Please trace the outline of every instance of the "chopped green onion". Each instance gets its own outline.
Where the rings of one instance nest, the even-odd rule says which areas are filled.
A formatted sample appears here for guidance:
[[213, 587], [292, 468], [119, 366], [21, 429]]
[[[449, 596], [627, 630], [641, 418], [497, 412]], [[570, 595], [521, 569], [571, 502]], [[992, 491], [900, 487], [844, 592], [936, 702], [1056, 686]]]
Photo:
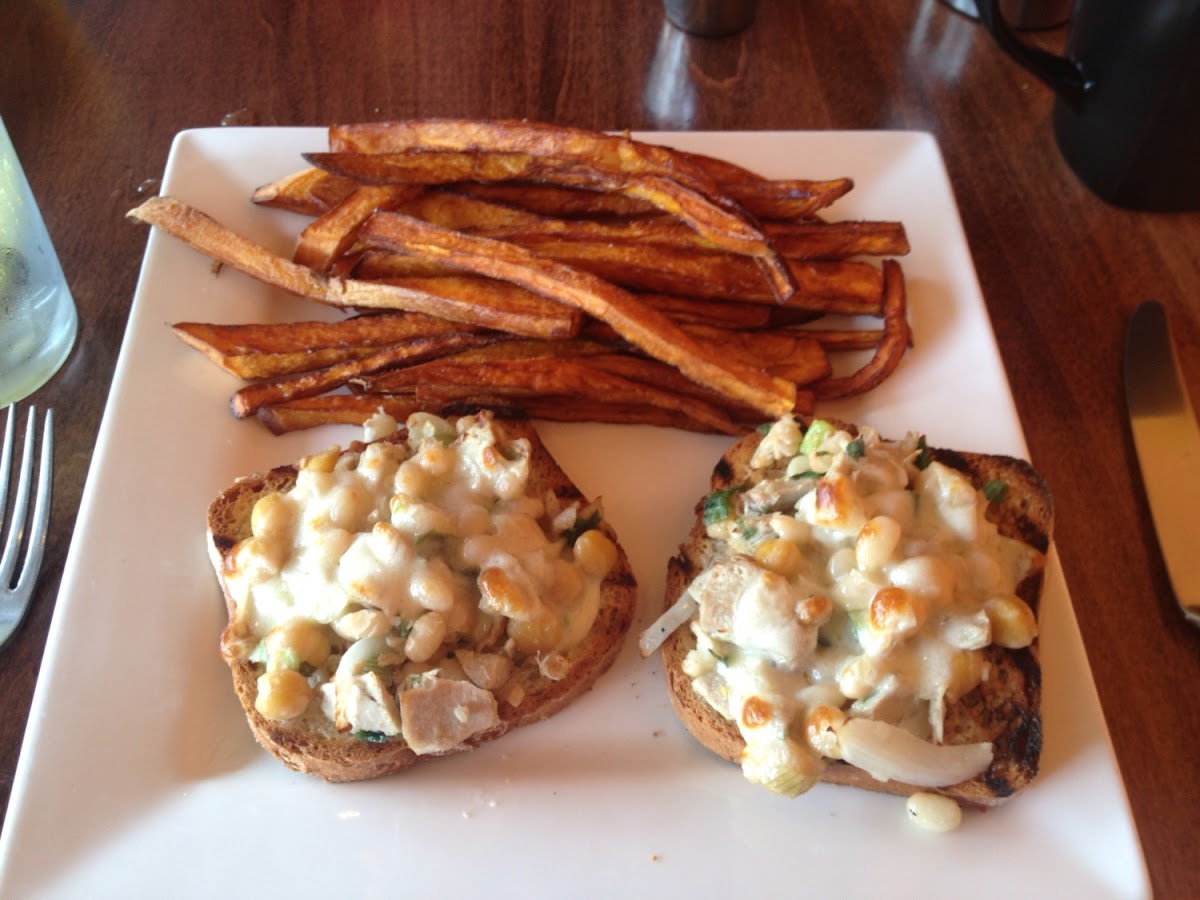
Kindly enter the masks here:
[[726, 489], [718, 490], [712, 492], [703, 499], [703, 519], [706, 526], [725, 520], [733, 515], [732, 498], [735, 494], [745, 491], [748, 487], [743, 484]]
[[261, 639], [250, 654], [249, 659], [251, 662], [265, 665], [269, 662], [265, 639]]
[[854, 458], [862, 457], [866, 454], [865, 442], [861, 436], [850, 441], [846, 446], [845, 451], [848, 456]]
[[575, 523], [563, 533], [568, 545], [573, 545], [576, 540], [585, 532], [599, 527], [601, 520], [601, 515], [599, 509], [593, 509], [588, 515], [577, 518]]
[[918, 452], [914, 460], [914, 464], [918, 470], [923, 470], [927, 468], [933, 460], [933, 456], [927, 445], [925, 436], [921, 435], [917, 442]]
[[356, 739], [372, 743], [383, 743], [388, 740], [388, 736], [383, 732], [371, 730], [360, 730], [353, 733]]
[[807, 454], [818, 450], [825, 440], [835, 429], [831, 423], [822, 419], [814, 419], [805, 433], [799, 448], [799, 454]]
[[989, 503], [995, 503], [1000, 501], [1006, 496], [1008, 489], [1008, 483], [1002, 480], [991, 480], [984, 484], [982, 488], [982, 492]]

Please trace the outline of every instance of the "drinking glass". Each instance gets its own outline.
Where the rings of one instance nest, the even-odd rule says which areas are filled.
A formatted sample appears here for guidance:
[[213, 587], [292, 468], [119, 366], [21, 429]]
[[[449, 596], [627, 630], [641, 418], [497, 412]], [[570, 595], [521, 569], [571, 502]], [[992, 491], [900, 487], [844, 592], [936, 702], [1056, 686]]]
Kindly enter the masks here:
[[0, 407], [24, 398], [43, 385], [60, 368], [74, 345], [77, 328], [77, 316], [74, 302], [43, 220], [2, 120], [0, 120]]

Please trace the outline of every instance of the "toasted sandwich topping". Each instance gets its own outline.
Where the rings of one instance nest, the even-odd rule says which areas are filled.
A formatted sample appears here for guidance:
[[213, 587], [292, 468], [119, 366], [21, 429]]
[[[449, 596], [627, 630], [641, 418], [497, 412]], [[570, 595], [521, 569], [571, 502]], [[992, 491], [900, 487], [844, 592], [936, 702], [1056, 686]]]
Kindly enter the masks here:
[[751, 483], [721, 492], [704, 506], [707, 537], [725, 543], [728, 551], [695, 578], [686, 592], [642, 638], [647, 653], [685, 622], [697, 639], [682, 665], [696, 693], [738, 729], [746, 744], [741, 763], [747, 779], [792, 796], [817, 782], [826, 759], [845, 759], [878, 779], [943, 788], [981, 774], [993, 760], [991, 744], [943, 745], [945, 707], [973, 689], [988, 675], [984, 652], [988, 646], [1025, 647], [1037, 636], [1036, 616], [1015, 590], [1038, 556], [1036, 550], [1000, 534], [986, 516], [989, 498], [959, 472], [931, 459], [918, 434], [889, 442], [867, 427], [855, 435], [819, 420], [805, 430], [790, 416], [772, 424], [753, 454]]
[[567, 653], [588, 635], [599, 610], [601, 583], [618, 558], [614, 544], [599, 528], [598, 510], [564, 506], [552, 492], [541, 498], [528, 492], [531, 446], [527, 439], [507, 440], [486, 412], [450, 422], [423, 413], [408, 419], [406, 441], [384, 436], [396, 426], [378, 417], [368, 424], [368, 436], [382, 439], [342, 452], [338, 447], [301, 461], [293, 488], [259, 497], [251, 514], [251, 534], [225, 555], [223, 577], [236, 609], [222, 642], [229, 659], [248, 659], [262, 667], [256, 709], [269, 720], [287, 721], [308, 715], [324, 716], [341, 732], [360, 733], [376, 741], [399, 735], [419, 754], [443, 752], [498, 724], [497, 697], [518, 702], [523, 692], [512, 676], [523, 663], [560, 679], [568, 673]]

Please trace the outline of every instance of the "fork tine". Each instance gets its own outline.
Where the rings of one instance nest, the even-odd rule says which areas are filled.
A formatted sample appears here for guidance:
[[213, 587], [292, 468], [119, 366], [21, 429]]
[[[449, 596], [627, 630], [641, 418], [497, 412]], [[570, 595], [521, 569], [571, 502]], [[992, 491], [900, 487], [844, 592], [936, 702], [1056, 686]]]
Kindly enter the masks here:
[[4, 520], [11, 473], [16, 411], [15, 404], [10, 404], [7, 408], [7, 420], [3, 445], [2, 456], [0, 456], [0, 525]]
[[[30, 407], [27, 419], [25, 440], [11, 516], [7, 526], [7, 537], [0, 563], [0, 590], [6, 589], [10, 586], [24, 532], [28, 509], [28, 498], [32, 479], [33, 445], [36, 421], [36, 407]], [[11, 448], [8, 444], [6, 432], [6, 445], [5, 460], [8, 464], [6, 474], [11, 476]], [[4, 483], [8, 483], [7, 477]]]
[[[51, 489], [53, 477], [53, 409], [48, 409], [44, 416], [38, 470], [38, 480], [31, 521], [29, 527], [26, 553], [16, 589], [19, 593], [24, 590], [32, 591], [33, 584], [39, 573], [47, 538], [49, 520]], [[34, 414], [31, 408], [29, 428], [32, 434]]]

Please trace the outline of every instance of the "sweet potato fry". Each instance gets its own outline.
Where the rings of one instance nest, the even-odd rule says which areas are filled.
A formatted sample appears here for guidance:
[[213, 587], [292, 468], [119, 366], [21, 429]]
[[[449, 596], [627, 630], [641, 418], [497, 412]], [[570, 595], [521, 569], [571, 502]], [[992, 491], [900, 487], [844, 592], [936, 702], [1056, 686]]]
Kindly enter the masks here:
[[172, 326], [185, 341], [206, 352], [213, 351], [225, 355], [298, 352], [320, 347], [377, 347], [395, 343], [408, 338], [468, 330], [466, 326], [447, 320], [418, 313], [400, 312], [362, 314], [335, 321], [308, 321], [242, 324], [179, 323]]
[[640, 293], [636, 295], [640, 301], [654, 308], [678, 323], [708, 324], [717, 327], [749, 329], [765, 327], [770, 321], [773, 308], [765, 305], [706, 299], [663, 294]]
[[[762, 417], [757, 412], [710, 393], [687, 381], [678, 372], [652, 360], [619, 356], [588, 357], [580, 363], [585, 367], [597, 367], [658, 390], [676, 391], [698, 403], [699, 407], [685, 406], [672, 410], [613, 395], [607, 392], [591, 394], [534, 394], [518, 386], [499, 388], [493, 385], [458, 384], [427, 380], [414, 387], [398, 389], [402, 395], [410, 390], [430, 408], [454, 402], [519, 408], [530, 416], [561, 421], [590, 421], [651, 424], [713, 433], [712, 410], [717, 410], [743, 430], [761, 425]], [[813, 411], [812, 391], [802, 390], [797, 393], [796, 413], [806, 415]], [[693, 414], [696, 408], [706, 410], [699, 419]]]
[[791, 411], [795, 401], [795, 385], [743, 366], [733, 364], [688, 337], [669, 318], [637, 300], [634, 296], [592, 275], [538, 257], [514, 245], [466, 236], [393, 213], [376, 213], [363, 227], [362, 238], [399, 252], [419, 252], [476, 273], [508, 280], [576, 307], [605, 322], [642, 351], [677, 368], [693, 380], [772, 416]]
[[277, 380], [251, 383], [234, 393], [231, 404], [235, 417], [244, 418], [254, 414], [260, 407], [298, 398], [311, 397], [342, 387], [354, 377], [398, 365], [419, 363], [465, 347], [478, 346], [496, 339], [494, 335], [453, 333], [437, 336], [411, 339], [377, 350], [362, 358], [344, 361], [322, 369], [304, 372]]
[[335, 175], [313, 167], [309, 167], [257, 188], [252, 195], [252, 201], [259, 205], [287, 210], [313, 216], [328, 212], [355, 190], [359, 185], [354, 180]]
[[461, 182], [445, 185], [442, 190], [539, 215], [566, 218], [622, 217], [661, 212], [650, 203], [629, 196], [558, 185], [514, 181], [510, 182]]
[[130, 219], [150, 224], [186, 242], [195, 249], [258, 280], [297, 295], [336, 307], [367, 309], [399, 309], [429, 314], [471, 325], [539, 337], [571, 336], [578, 328], [578, 315], [560, 304], [533, 296], [518, 304], [509, 296], [498, 302], [483, 292], [467, 301], [455, 296], [442, 296], [399, 286], [326, 276], [278, 256], [250, 240], [222, 226], [208, 216], [170, 197], [153, 197], [127, 214]]
[[829, 352], [868, 350], [878, 346], [884, 335], [883, 329], [840, 329], [813, 327], [808, 328], [784, 328], [779, 330], [803, 335], [817, 342]]
[[377, 394], [330, 394], [285, 401], [257, 408], [256, 418], [276, 435], [332, 424], [361, 426], [377, 412], [381, 410], [401, 422], [414, 412], [431, 410], [413, 396], [407, 397]]
[[480, 229], [525, 228], [534, 228], [546, 221], [546, 217], [502, 203], [488, 201], [468, 194], [432, 188], [394, 206], [396, 210], [439, 226], [457, 230], [475, 231]]
[[780, 254], [789, 259], [832, 260], [861, 255], [886, 256], [904, 256], [911, 250], [903, 224], [898, 222], [878, 221], [805, 222], [782, 222], [772, 221], [763, 223], [763, 228]]
[[[519, 244], [534, 254], [586, 272], [630, 290], [743, 302], [776, 303], [750, 258], [652, 245], [619, 245], [596, 241], [564, 240], [560, 238], [526, 236]], [[867, 262], [848, 260], [786, 260], [797, 290], [785, 305], [832, 314], [859, 315], [879, 315], [882, 305], [882, 280], [879, 269]]]
[[259, 409], [256, 418], [272, 432], [277, 435], [330, 424], [361, 426], [379, 409], [402, 422], [414, 411], [434, 411], [447, 416], [468, 415], [480, 409], [490, 409], [499, 417], [536, 418], [553, 421], [643, 425], [711, 433], [710, 427], [691, 418], [683, 411], [645, 405], [557, 395], [526, 396], [514, 398], [455, 385], [444, 389], [434, 386], [399, 395], [387, 394], [337, 394], [301, 399]]
[[[811, 212], [821, 208], [853, 188], [849, 178], [823, 182], [801, 181], [772, 181], [737, 165], [705, 155], [632, 139], [627, 135], [606, 134], [578, 128], [520, 120], [423, 119], [394, 122], [336, 125], [329, 129], [330, 150], [380, 154], [419, 149], [447, 152], [516, 153], [567, 160], [597, 167], [607, 172], [654, 175], [673, 179], [718, 200], [742, 201], [744, 195], [766, 201], [804, 201]], [[791, 205], [783, 217], [797, 215]]]
[[328, 272], [336, 259], [354, 243], [359, 227], [375, 210], [392, 208], [405, 199], [413, 197], [423, 192], [421, 187], [386, 185], [386, 186], [359, 186], [333, 208], [319, 216], [300, 233], [293, 256], [293, 261], [322, 273]]
[[313, 321], [263, 324], [223, 325], [185, 322], [173, 325], [172, 330], [183, 341], [206, 355], [219, 366], [244, 379], [272, 378], [323, 367], [339, 362], [368, 355], [378, 348], [416, 337], [470, 330], [469, 326], [415, 313], [384, 314], [358, 316], [336, 322]]
[[472, 392], [485, 392], [509, 398], [526, 398], [546, 395], [597, 398], [616, 403], [636, 403], [668, 410], [683, 411], [691, 418], [718, 433], [734, 434], [742, 431], [720, 409], [694, 396], [666, 390], [656, 385], [633, 380], [593, 364], [588, 360], [545, 357], [541, 358], [477, 362], [443, 359], [391, 372], [379, 387], [385, 387], [390, 392], [406, 389], [418, 389], [423, 385], [437, 385], [443, 392], [449, 385], [458, 385]]
[[818, 399], [831, 399], [860, 394], [877, 386], [893, 372], [912, 343], [912, 333], [907, 317], [907, 306], [905, 285], [901, 266], [893, 260], [884, 260], [883, 267], [885, 290], [884, 321], [883, 335], [870, 361], [857, 371], [847, 376], [830, 378], [817, 384], [815, 391]]
[[718, 328], [707, 325], [683, 324], [682, 328], [694, 338], [750, 365], [756, 361], [768, 373], [800, 385], [811, 385], [830, 375], [832, 370], [827, 354], [820, 343], [795, 331], [752, 331]]
[[[460, 153], [495, 154], [518, 154], [585, 165], [607, 174], [645, 175], [667, 178], [720, 200], [720, 191], [716, 182], [687, 155], [666, 147], [635, 140], [625, 135], [607, 134], [580, 128], [522, 120], [481, 120], [436, 118], [333, 126], [329, 130], [329, 145], [332, 151], [350, 151], [366, 154], [384, 154], [417, 150]], [[745, 179], [759, 177], [741, 169]]]
[[[481, 206], [475, 215], [463, 215], [455, 221], [435, 220], [431, 207], [420, 208], [415, 204], [403, 204], [395, 208], [427, 221], [499, 240], [507, 240], [520, 244], [541, 238], [554, 238], [611, 244], [660, 245], [679, 250], [715, 250], [714, 245], [686, 226], [668, 216], [650, 215], [603, 219], [563, 219], [522, 214], [522, 218], [498, 213], [488, 218], [486, 209], [505, 210], [494, 205]], [[844, 259], [859, 255], [899, 256], [910, 252], [903, 226], [895, 222], [852, 221], [828, 222], [767, 222], [762, 226], [777, 250], [785, 259]]]
[[573, 160], [516, 153], [489, 153], [430, 150], [410, 150], [375, 154], [326, 152], [305, 154], [306, 161], [325, 170], [369, 184], [442, 184], [465, 180], [488, 181], [534, 180], [624, 194], [647, 202], [677, 216], [720, 249], [755, 259], [774, 296], [783, 302], [794, 290], [787, 267], [745, 212], [728, 209], [700, 191], [678, 181], [656, 174], [610, 172]]

